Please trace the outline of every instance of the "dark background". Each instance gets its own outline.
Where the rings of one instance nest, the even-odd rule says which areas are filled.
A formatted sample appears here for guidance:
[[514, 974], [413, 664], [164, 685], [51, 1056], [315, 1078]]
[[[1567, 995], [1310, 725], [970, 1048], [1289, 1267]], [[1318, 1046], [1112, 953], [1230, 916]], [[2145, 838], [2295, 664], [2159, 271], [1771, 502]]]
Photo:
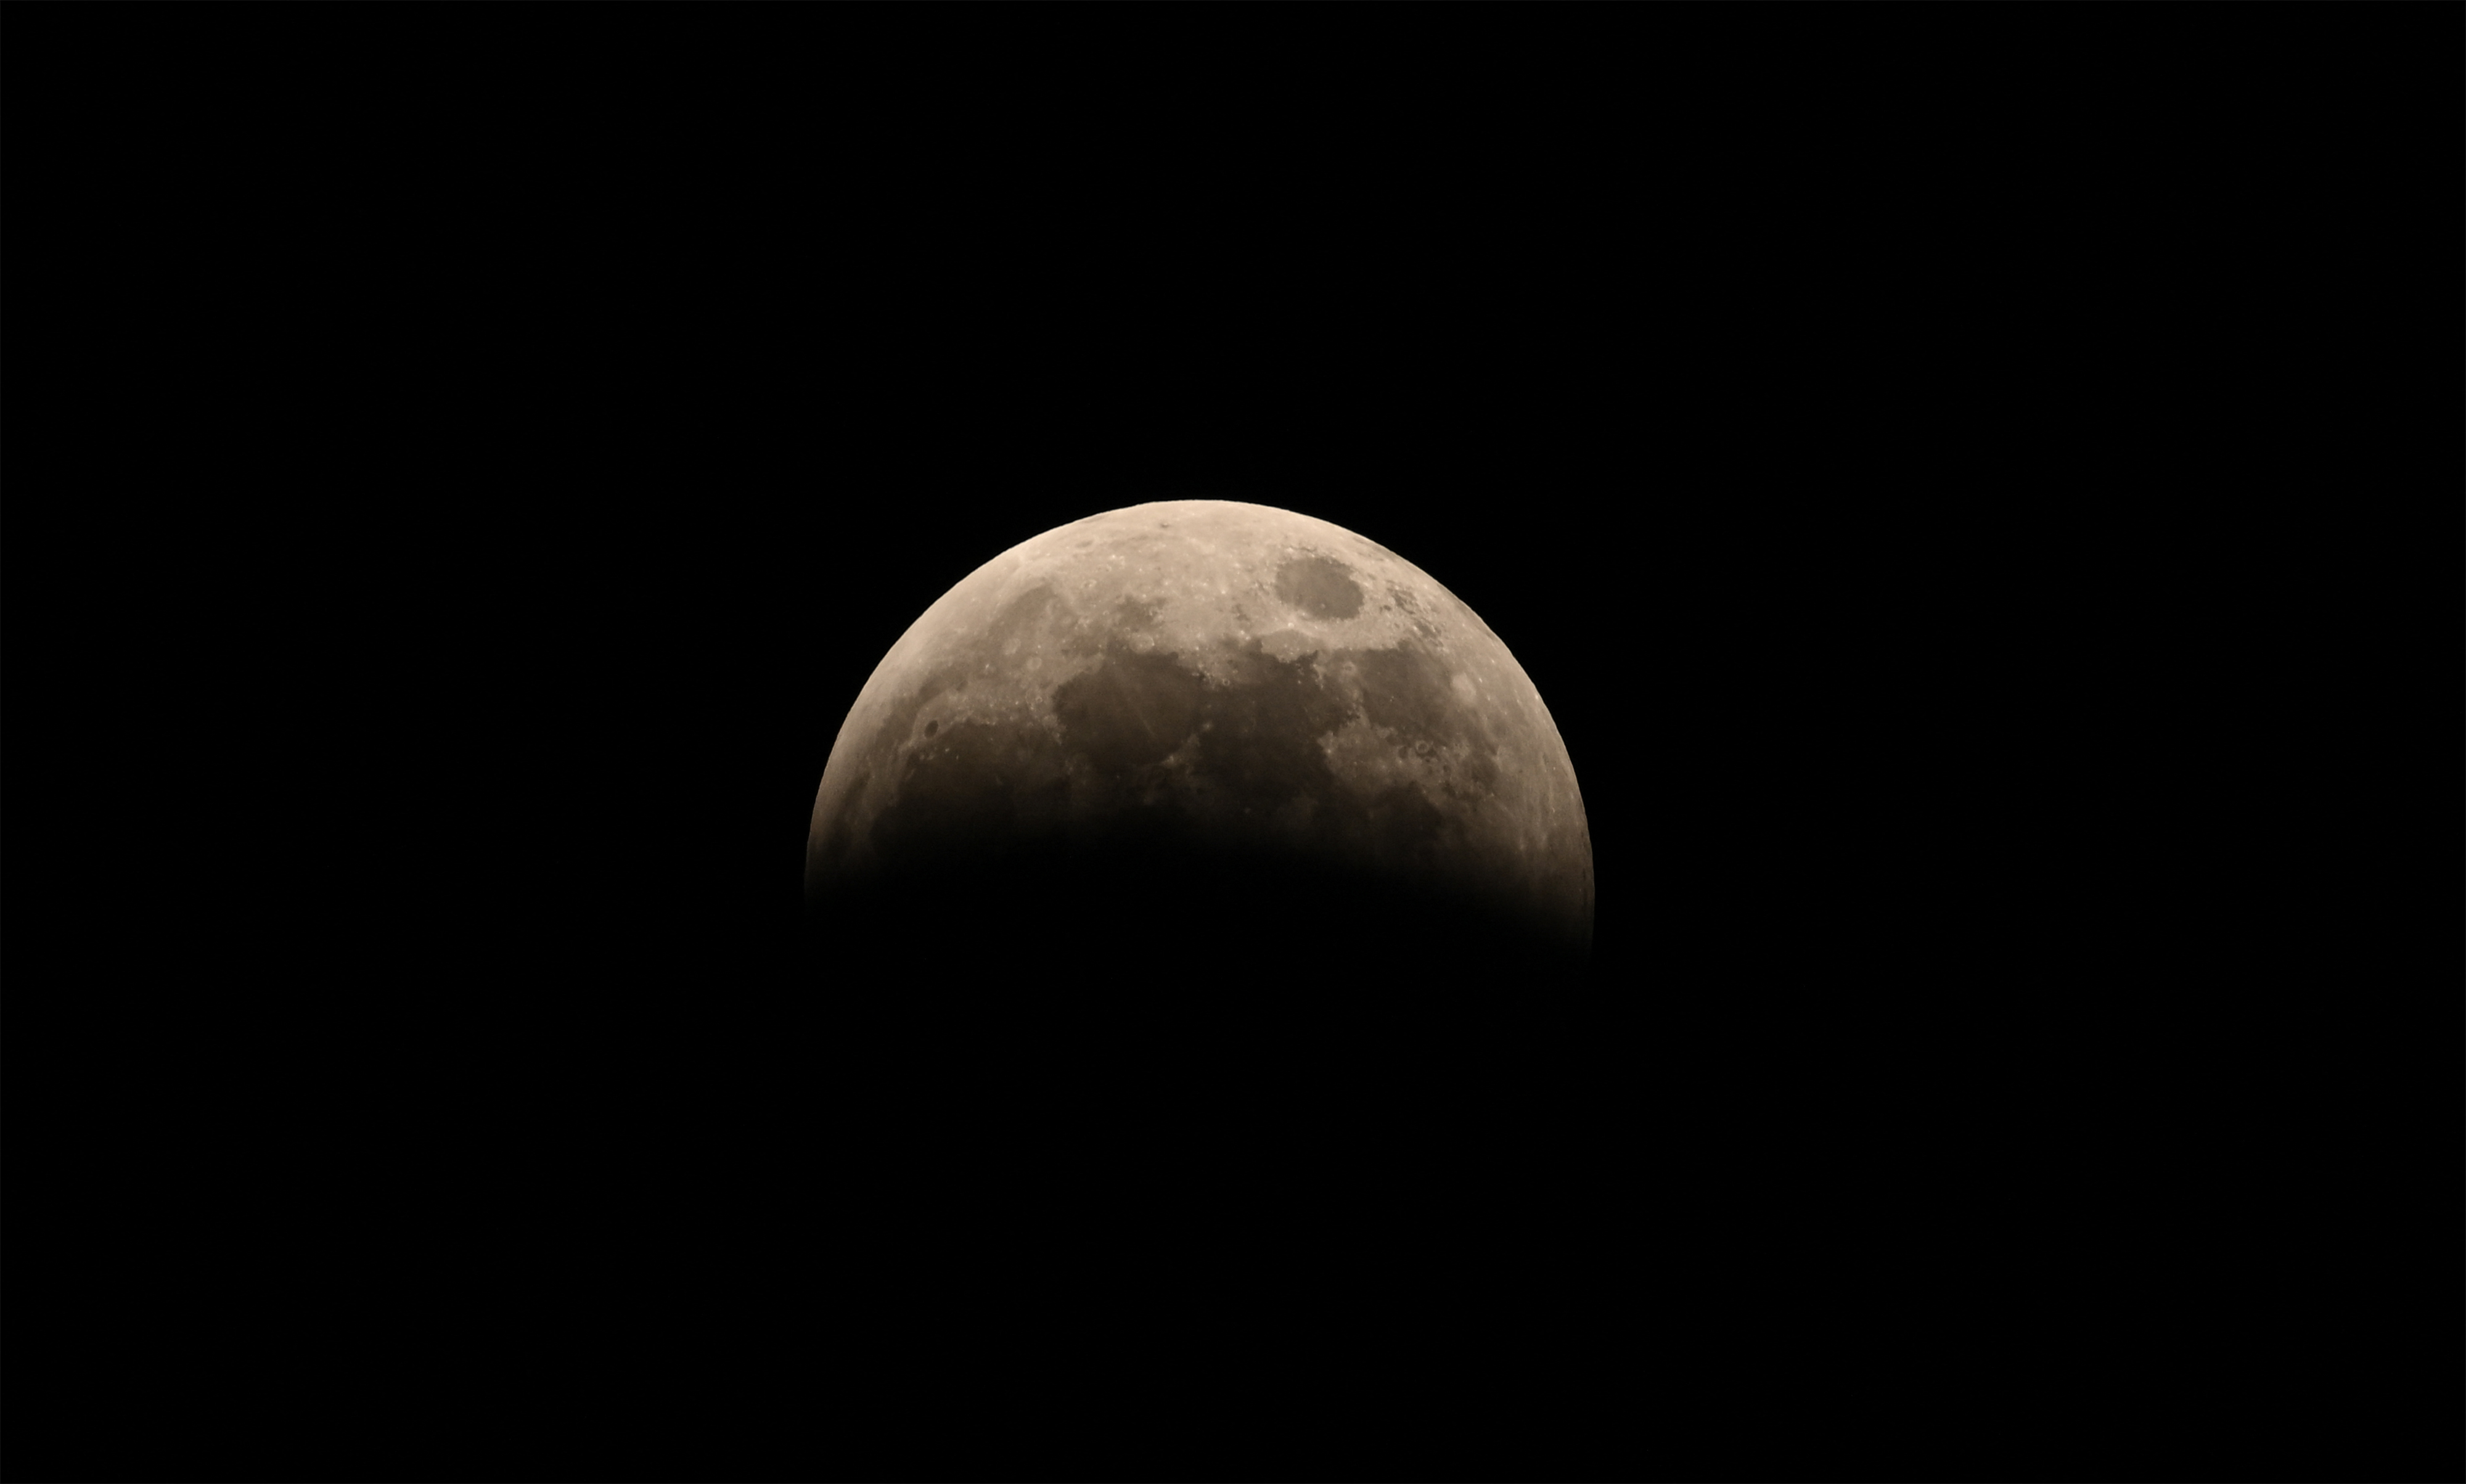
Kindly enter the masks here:
[[[269, 49], [157, 23], [111, 34], [11, 16], [11, 660], [23, 698], [13, 818], [69, 821], [12, 853], [10, 1470], [19, 1477], [1472, 1476], [2411, 1478], [2455, 1476], [2455, 972], [2414, 973], [2380, 924], [2455, 906], [2455, 863], [2366, 909], [2329, 886], [2275, 896], [2376, 806], [2300, 788], [2369, 687], [2320, 625], [2387, 544], [2324, 536], [2319, 489], [2427, 493], [2403, 449], [2455, 420], [2455, 160], [2377, 176], [2357, 165], [2388, 139], [2455, 138], [2453, 79], [2365, 86], [2393, 54], [2455, 55], [2455, 20], [2238, 19], [2241, 47], [2058, 21], [1737, 19], [1497, 22], [1429, 11], [1426, 66], [1370, 37], [1146, 36], [1153, 66], [1015, 65], [1112, 47], [1093, 22], [657, 20], [603, 10], [590, 48], [540, 23], [490, 49], [445, 21], [258, 23]], [[1584, 789], [1600, 889], [1584, 987], [1437, 1025], [1304, 1029], [1313, 1100], [1177, 1139], [1205, 1059], [1172, 1010], [1068, 1030], [1081, 1081], [1036, 1097], [1031, 1041], [848, 1021], [832, 1007], [988, 969], [964, 922], [904, 954], [835, 955], [800, 912], [806, 817], [839, 722], [881, 654], [938, 595], [1006, 547], [1101, 509], [1195, 496], [1279, 505], [1368, 535], [1446, 584], [1505, 640], [1552, 709]], [[2345, 406], [2332, 385], [2393, 322], [2444, 368]], [[260, 87], [175, 86], [184, 56], [296, 48]], [[37, 806], [25, 747], [120, 781]], [[1057, 930], [1051, 951], [1083, 974], [1147, 972], [1151, 958]], [[2389, 313], [2410, 246], [2439, 259], [2437, 295]]]

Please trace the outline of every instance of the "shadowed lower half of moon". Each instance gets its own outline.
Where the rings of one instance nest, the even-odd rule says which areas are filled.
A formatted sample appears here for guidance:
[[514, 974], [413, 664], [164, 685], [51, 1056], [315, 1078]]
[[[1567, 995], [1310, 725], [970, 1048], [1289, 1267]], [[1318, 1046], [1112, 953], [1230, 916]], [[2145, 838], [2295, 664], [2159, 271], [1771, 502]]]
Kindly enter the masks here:
[[1593, 878], [1589, 835], [1571, 760], [1540, 696], [1496, 635], [1439, 583], [1373, 541], [1313, 518], [1254, 505], [1199, 500], [1140, 506], [1091, 517], [1026, 541], [971, 573], [915, 621], [881, 663], [847, 715], [823, 774], [807, 843], [807, 893], [816, 919], [890, 977], [1024, 996], [1033, 980], [1132, 1001], [1204, 983], [1289, 998], [1338, 998], [1375, 984], [1406, 997], [1434, 982], [1581, 965], [1591, 938]]

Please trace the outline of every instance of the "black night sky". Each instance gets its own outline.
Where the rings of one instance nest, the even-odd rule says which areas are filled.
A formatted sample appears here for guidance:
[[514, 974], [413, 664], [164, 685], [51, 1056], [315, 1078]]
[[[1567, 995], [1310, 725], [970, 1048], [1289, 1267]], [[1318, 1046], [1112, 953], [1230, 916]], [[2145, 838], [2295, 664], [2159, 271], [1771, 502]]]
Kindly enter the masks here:
[[[336, 29], [322, 66], [133, 132], [100, 39], [14, 23], [93, 87], [42, 103], [80, 143], [11, 140], [16, 261], [78, 261], [56, 359], [16, 354], [19, 424], [83, 428], [73, 483], [99, 529], [62, 562], [151, 594], [135, 659], [154, 717], [212, 736], [213, 785], [145, 825], [143, 950], [196, 966], [78, 1020], [36, 1172], [106, 1166], [181, 1238], [98, 1203], [11, 1251], [78, 1245], [122, 1276], [39, 1385], [164, 1418], [75, 1467], [33, 1390], [11, 1396], [19, 1476], [239, 1478], [2410, 1477], [2419, 1397], [2341, 1372], [2363, 1323], [2326, 1299], [2255, 1311], [2251, 1282], [2292, 1245], [2249, 1238], [2288, 1202], [2439, 1228], [2457, 1203], [2409, 1203], [2254, 1052], [2253, 980], [2215, 970], [2226, 889], [2202, 861], [2270, 847], [2223, 777], [2213, 725], [2253, 681], [2220, 606], [2186, 599], [2187, 569], [2229, 582], [2203, 452], [2263, 440], [2248, 307], [2270, 280], [2226, 227], [2328, 169], [2303, 106], [2074, 21], [2084, 73], [1981, 61], [2056, 43], [1947, 13], [1906, 50], [1818, 19], [1545, 24], [1513, 42], [1430, 10], [1452, 64], [1424, 74], [1361, 44], [1226, 77], [1158, 65], [1099, 85], [946, 55], [922, 22], [766, 27], [753, 11], [599, 11], [605, 68], [537, 34], [404, 70], [385, 26]], [[1177, 497], [1240, 499], [1312, 514], [1383, 544], [1455, 592], [1504, 640], [1548, 704], [1581, 782], [1599, 881], [1594, 956], [1580, 991], [1519, 1000], [1512, 973], [1455, 987], [1446, 1023], [1292, 1023], [1298, 1079], [1197, 1154], [1155, 1110], [1228, 1072], [1206, 1020], [1175, 1007], [1153, 923], [994, 942], [963, 908], [911, 943], [838, 956], [803, 920], [806, 820], [840, 721], [883, 653], [935, 597], [1005, 548], [1093, 512]], [[958, 976], [1117, 982], [1122, 1014], [1009, 1036], [845, 1014]], [[1310, 941], [1296, 933], [1277, 1014], [1311, 1000]], [[2368, 1066], [2368, 1038], [2320, 1029], [2316, 1066]], [[54, 604], [53, 634], [109, 627], [92, 596]], [[2299, 529], [2255, 495], [2233, 528]], [[168, 490], [139, 517], [92, 490]], [[244, 1405], [197, 1377], [264, 1377]], [[2416, 1329], [2455, 1319], [2454, 1272]]]

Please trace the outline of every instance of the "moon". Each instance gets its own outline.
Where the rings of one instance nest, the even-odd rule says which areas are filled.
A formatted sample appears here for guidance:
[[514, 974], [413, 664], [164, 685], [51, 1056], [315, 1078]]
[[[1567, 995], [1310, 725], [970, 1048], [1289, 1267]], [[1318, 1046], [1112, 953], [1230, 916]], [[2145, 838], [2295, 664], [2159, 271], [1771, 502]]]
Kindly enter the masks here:
[[1358, 942], [1376, 933], [1344, 929], [1346, 904], [1419, 905], [1415, 928], [1382, 932], [1424, 946], [1475, 922], [1533, 954], [1579, 962], [1591, 943], [1595, 892], [1590, 835], [1572, 760], [1540, 694], [1497, 634], [1436, 579], [1373, 540], [1307, 515], [1253, 504], [1199, 500], [1145, 504], [1084, 518], [1010, 548], [967, 575], [915, 620], [873, 670], [840, 729], [814, 802], [806, 852], [806, 892], [817, 906], [931, 901], [917, 929], [954, 944], [969, 937], [972, 907], [1035, 895], [1037, 909], [1001, 919], [1024, 957], [1040, 927], [1079, 932], [1108, 912], [1104, 895], [1076, 891], [1093, 863], [1111, 863], [1108, 890], [1136, 889], [1144, 926], [1169, 909], [1174, 933], [1204, 961], [1256, 940], [1262, 921], [1212, 908], [1231, 882], [1279, 885], [1281, 909], [1321, 903], [1333, 935]]
[[1212, 1231], [1227, 1208], [1329, 1214], [1529, 1168], [1581, 1117], [1556, 1111], [1580, 1075], [1595, 893], [1589, 827], [1569, 753], [1534, 684], [1494, 631], [1431, 575], [1366, 537], [1300, 513], [1231, 501], [1174, 501], [1112, 509], [1042, 533], [986, 561], [915, 619], [870, 674], [836, 736], [811, 813], [805, 870], [814, 978], [780, 1041], [815, 1054], [837, 1158], [928, 1204], [951, 1232], [1064, 1204], [1152, 1225], [1166, 1210]]

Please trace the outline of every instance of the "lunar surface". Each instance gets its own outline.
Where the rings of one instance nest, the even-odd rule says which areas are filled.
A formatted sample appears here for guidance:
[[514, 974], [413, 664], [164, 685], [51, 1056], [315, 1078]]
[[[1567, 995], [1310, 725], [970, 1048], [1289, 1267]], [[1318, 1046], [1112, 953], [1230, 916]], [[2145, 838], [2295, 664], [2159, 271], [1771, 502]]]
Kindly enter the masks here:
[[1489, 912], [1579, 954], [1590, 938], [1595, 888], [1585, 813], [1569, 755], [1536, 689], [1504, 644], [1469, 608], [1421, 570], [1367, 538], [1309, 516], [1246, 503], [1186, 501], [1143, 505], [1089, 517], [1033, 538], [986, 562], [922, 614], [879, 663], [840, 729], [813, 809], [805, 880], [817, 901], [974, 862], [1092, 858], [1130, 851], [1159, 873], [1179, 862], [1242, 860], [1255, 873], [1309, 867], [1316, 880], [1356, 883]]

